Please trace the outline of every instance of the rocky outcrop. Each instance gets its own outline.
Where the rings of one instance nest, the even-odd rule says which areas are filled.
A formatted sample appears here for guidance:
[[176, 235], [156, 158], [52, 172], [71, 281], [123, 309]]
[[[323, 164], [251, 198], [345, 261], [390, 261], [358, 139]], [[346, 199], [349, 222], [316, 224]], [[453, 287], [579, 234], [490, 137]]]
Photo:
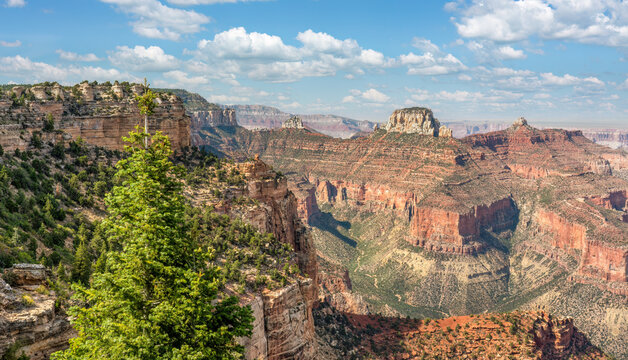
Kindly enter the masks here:
[[561, 249], [580, 259], [578, 269], [580, 274], [607, 281], [628, 282], [628, 248], [611, 244], [594, 238], [590, 238], [587, 234], [587, 226], [571, 221], [557, 213], [543, 209], [538, 209], [536, 215], [540, 229], [549, 235], [552, 247]]
[[330, 264], [325, 262], [323, 263], [319, 272], [319, 279], [318, 283], [319, 293], [319, 301], [329, 304], [337, 310], [346, 313], [366, 315], [370, 313], [368, 305], [363, 299], [361, 295], [352, 292], [352, 285], [348, 270], [343, 267]]
[[385, 131], [435, 136], [452, 137], [452, 131], [444, 126], [441, 133], [441, 126], [439, 121], [435, 119], [431, 110], [426, 108], [418, 108], [410, 108], [395, 110], [391, 116], [388, 122], [384, 127]]
[[188, 111], [191, 118], [191, 125], [192, 131], [197, 131], [206, 127], [214, 127], [218, 126], [227, 127], [233, 127], [238, 125], [236, 118], [236, 111], [232, 108], [227, 108], [223, 109], [216, 106], [215, 107], [211, 107], [206, 110], [198, 111]]
[[267, 290], [250, 301], [255, 319], [253, 326], [253, 332], [250, 338], [242, 339], [242, 343], [245, 347], [245, 359], [252, 360], [316, 359], [316, 347], [313, 316], [312, 311], [316, 297], [316, 284], [309, 278], [308, 280], [295, 283], [274, 291]]
[[274, 234], [278, 240], [291, 245], [297, 254], [298, 263], [302, 271], [316, 282], [317, 276], [317, 268], [316, 255], [311, 235], [308, 230], [299, 219], [297, 199], [293, 193], [288, 190], [287, 178], [278, 176], [270, 167], [260, 160], [243, 163], [240, 167], [247, 180], [247, 197], [259, 201], [263, 206], [246, 210], [241, 216], [245, 222], [249, 223], [260, 231]]
[[511, 228], [516, 224], [518, 212], [516, 207], [511, 198], [504, 198], [487, 205], [474, 206], [469, 212], [463, 213], [448, 211], [442, 209], [418, 207], [411, 221], [411, 235], [415, 236], [408, 241], [412, 243], [432, 250], [462, 254], [473, 254], [480, 250], [484, 247], [480, 239], [480, 233], [482, 229], [498, 232]]
[[298, 116], [293, 116], [287, 120], [282, 124], [282, 128], [295, 129], [304, 129], [303, 123], [300, 117]]
[[582, 334], [576, 331], [572, 318], [559, 319], [554, 318], [547, 314], [543, 313], [533, 324], [533, 334], [536, 347], [542, 351], [544, 357], [557, 359], [566, 358], [573, 353], [577, 353], [579, 349], [585, 348], [588, 342]]
[[[46, 288], [46, 274], [42, 266], [28, 264], [20, 264], [13, 267], [10, 271], [13, 275], [11, 279], [16, 283], [13, 288], [0, 279], [0, 357], [10, 348], [15, 347], [18, 354], [23, 354], [34, 360], [48, 359], [51, 353], [67, 348], [68, 340], [76, 335], [65, 314], [59, 313], [55, 305], [56, 295]], [[38, 291], [34, 291], [34, 287], [38, 288]]]
[[[137, 126], [143, 124], [143, 118], [136, 105], [135, 96], [143, 91], [140, 85], [119, 84], [93, 85], [85, 82], [73, 87], [62, 87], [56, 84], [23, 88], [17, 87], [0, 97], [0, 119], [3, 125], [0, 125], [0, 144], [5, 150], [26, 149], [34, 132], [39, 132], [45, 141], [68, 141], [80, 137], [90, 144], [116, 150], [122, 150], [126, 143], [121, 139]], [[177, 150], [190, 145], [190, 119], [185, 114], [183, 103], [174, 95], [159, 92], [157, 100], [158, 105], [149, 119], [148, 127], [150, 133], [160, 131], [169, 136], [173, 149]], [[51, 117], [54, 122], [54, 131], [43, 132], [45, 121]]]
[[46, 269], [42, 264], [15, 264], [10, 268], [5, 270], [6, 275], [12, 279], [12, 285], [22, 287], [32, 288], [47, 284], [46, 283], [47, 276]]
[[297, 209], [299, 217], [304, 223], [308, 224], [320, 215], [320, 210], [318, 207], [316, 196], [316, 187], [304, 178], [294, 179], [296, 180], [288, 180], [288, 189], [296, 196], [298, 206]]

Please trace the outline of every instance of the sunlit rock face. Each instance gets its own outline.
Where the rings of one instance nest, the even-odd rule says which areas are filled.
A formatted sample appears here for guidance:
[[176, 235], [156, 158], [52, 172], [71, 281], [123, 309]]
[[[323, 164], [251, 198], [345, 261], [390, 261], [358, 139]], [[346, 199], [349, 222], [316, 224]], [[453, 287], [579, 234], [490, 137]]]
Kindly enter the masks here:
[[407, 108], [394, 111], [390, 117], [388, 122], [384, 127], [385, 131], [425, 135], [448, 137], [452, 137], [452, 131], [446, 127], [441, 125], [439, 121], [434, 117], [432, 111], [427, 108], [416, 107], [414, 108]]
[[[136, 84], [119, 83], [109, 84], [92, 84], [85, 82], [71, 87], [63, 87], [56, 83], [25, 87], [15, 87], [5, 93], [0, 93], [0, 144], [5, 150], [26, 149], [30, 143], [33, 133], [39, 133], [42, 140], [55, 142], [75, 140], [80, 137], [89, 144], [108, 148], [114, 150], [123, 150], [125, 145], [123, 138], [138, 125], [144, 126], [144, 117], [138, 110], [136, 96], [143, 92], [143, 87]], [[151, 134], [159, 131], [169, 136], [173, 150], [179, 150], [190, 145], [190, 118], [186, 115], [182, 101], [177, 96], [167, 93], [158, 93], [154, 113], [148, 117], [148, 129]], [[51, 118], [54, 123], [54, 131], [44, 131], [45, 124]]]

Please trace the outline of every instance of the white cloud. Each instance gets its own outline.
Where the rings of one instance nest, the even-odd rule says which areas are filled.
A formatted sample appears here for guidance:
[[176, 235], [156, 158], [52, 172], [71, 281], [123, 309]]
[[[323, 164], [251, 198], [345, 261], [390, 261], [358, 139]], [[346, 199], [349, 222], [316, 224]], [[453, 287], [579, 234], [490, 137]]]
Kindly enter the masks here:
[[196, 88], [200, 85], [208, 84], [210, 81], [207, 77], [203, 76], [190, 76], [186, 73], [182, 71], [178, 70], [173, 70], [163, 74], [164, 78], [169, 79], [171, 84], [177, 87], [190, 88]]
[[600, 86], [604, 86], [604, 82], [595, 77], [578, 78], [578, 77], [567, 74], [560, 76], [555, 75], [552, 73], [542, 73], [541, 78], [544, 84], [551, 85], [568, 86], [572, 85], [585, 84]]
[[102, 60], [96, 56], [96, 55], [92, 53], [86, 54], [83, 55], [72, 52], [67, 52], [60, 49], [59, 49], [55, 52], [58, 53], [60, 58], [64, 60], [71, 61], [90, 62], [94, 62]]
[[18, 47], [22, 45], [21, 41], [17, 40], [13, 42], [1, 41], [0, 42], [0, 46], [7, 47]]
[[454, 20], [459, 34], [464, 37], [471, 38], [478, 38], [501, 42], [511, 42], [524, 40], [534, 36], [546, 39], [571, 40], [578, 42], [613, 46], [628, 46], [628, 6], [624, 0], [587, 1], [567, 0], [472, 0], [468, 6], [464, 6], [460, 3], [445, 8], [460, 14], [460, 18]]
[[239, 96], [221, 95], [212, 95], [206, 98], [209, 102], [223, 104], [230, 104], [245, 103], [249, 102], [250, 98], [246, 97]]
[[441, 52], [438, 46], [434, 44], [428, 39], [418, 37], [414, 37], [412, 45], [414, 45], [412, 46], [427, 53], [439, 53]]
[[492, 74], [496, 75], [497, 76], [529, 76], [534, 75], [534, 72], [529, 70], [518, 70], [510, 68], [502, 67], [492, 68]]
[[7, 0], [6, 2], [6, 6], [9, 7], [23, 7], [26, 5], [26, 1], [24, 0]]
[[216, 34], [213, 39], [206, 39], [199, 41], [196, 51], [191, 52], [198, 61], [202, 61], [213, 66], [215, 71], [237, 75], [243, 74], [255, 80], [277, 82], [292, 82], [307, 77], [316, 77], [333, 76], [339, 71], [345, 71], [354, 74], [363, 74], [366, 69], [381, 68], [389, 66], [392, 62], [381, 53], [371, 49], [362, 49], [354, 39], [339, 40], [326, 33], [307, 30], [298, 34], [296, 38], [303, 46], [298, 47], [285, 44], [282, 38], [278, 36], [254, 32], [248, 33], [244, 27], [238, 27]]
[[429, 52], [422, 55], [417, 55], [411, 52], [406, 55], [401, 55], [399, 60], [402, 65], [408, 65], [408, 74], [413, 75], [443, 75], [458, 72], [468, 68], [459, 60], [451, 54], [444, 55], [434, 54]]
[[110, 4], [116, 5], [118, 9], [136, 19], [131, 24], [135, 33], [145, 37], [172, 40], [179, 40], [182, 35], [196, 33], [202, 30], [202, 25], [210, 21], [209, 17], [191, 10], [186, 10], [169, 7], [156, 0], [99, 0]]
[[86, 79], [102, 81], [123, 80], [138, 81], [139, 79], [126, 73], [122, 73], [116, 69], [105, 69], [100, 67], [86, 66], [68, 66], [60, 67], [41, 62], [32, 61], [28, 58], [18, 55], [11, 57], [6, 57], [0, 58], [0, 74], [9, 77], [28, 83], [47, 81], [56, 81], [66, 84], [72, 84]]
[[371, 89], [367, 90], [361, 94], [361, 97], [366, 100], [371, 102], [382, 103], [388, 102], [390, 99], [390, 97], [375, 89], [371, 88]]
[[486, 105], [493, 105], [500, 104], [501, 107], [505, 104], [519, 101], [524, 96], [521, 93], [501, 90], [489, 90], [487, 93], [462, 90], [432, 92], [422, 89], [407, 89], [407, 91], [411, 93], [410, 98], [406, 103], [423, 103], [427, 102], [437, 104], [441, 102], [468, 103], [474, 104], [479, 103]]
[[160, 47], [156, 46], [145, 47], [143, 46], [135, 46], [133, 49], [126, 46], [117, 46], [115, 52], [111, 52], [108, 57], [110, 62], [116, 66], [134, 71], [145, 72], [167, 71], [174, 69], [179, 65], [179, 61], [173, 56], [165, 53]]
[[355, 96], [349, 95], [347, 96], [346, 96], [342, 99], [342, 103], [352, 103], [356, 102]]
[[515, 49], [510, 46], [504, 46], [500, 47], [496, 50], [495, 55], [500, 59], [506, 60], [511, 59], [524, 59], [527, 57], [523, 51]]
[[203, 53], [220, 58], [237, 59], [247, 59], [292, 60], [298, 60], [300, 55], [298, 50], [294, 47], [285, 45], [280, 37], [256, 32], [249, 33], [242, 27], [238, 27], [216, 34], [213, 40], [201, 40], [198, 44], [198, 50]]
[[462, 81], [470, 81], [474, 79], [470, 76], [466, 74], [462, 74], [458, 76], [458, 79]]

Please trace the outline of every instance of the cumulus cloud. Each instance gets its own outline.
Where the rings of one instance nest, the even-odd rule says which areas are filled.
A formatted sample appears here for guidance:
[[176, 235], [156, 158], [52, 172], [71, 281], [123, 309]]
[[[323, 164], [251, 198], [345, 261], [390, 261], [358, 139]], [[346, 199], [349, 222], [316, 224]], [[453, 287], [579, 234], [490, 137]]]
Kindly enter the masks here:
[[503, 46], [499, 48], [495, 51], [495, 55], [500, 59], [506, 60], [513, 59], [524, 59], [527, 57], [523, 51], [515, 49], [510, 46]]
[[26, 1], [24, 0], [7, 0], [6, 2], [6, 6], [9, 7], [23, 7], [26, 5]]
[[131, 24], [135, 33], [145, 37], [172, 40], [179, 40], [182, 35], [196, 33], [202, 30], [202, 25], [210, 21], [209, 17], [191, 10], [186, 10], [169, 7], [157, 0], [100, 0], [100, 1], [114, 5], [121, 11], [129, 15], [135, 19]]
[[471, 0], [468, 4], [460, 2], [448, 5], [446, 9], [457, 13], [461, 16], [454, 21], [460, 35], [467, 38], [478, 38], [501, 42], [511, 42], [525, 40], [532, 36], [537, 36], [544, 39], [570, 40], [578, 42], [612, 46], [628, 46], [628, 12], [626, 2], [622, 0], [588, 1], [560, 0]]
[[390, 101], [390, 97], [375, 89], [371, 88], [361, 94], [362, 98], [369, 101], [374, 102], [382, 103]]
[[448, 54], [443, 56], [429, 52], [422, 55], [417, 55], [411, 52], [408, 54], [400, 56], [400, 64], [408, 66], [408, 75], [442, 75], [459, 72], [468, 68], [461, 62], [461, 61], [451, 54]]
[[60, 55], [59, 56], [61, 59], [69, 61], [90, 62], [94, 62], [102, 60], [96, 56], [96, 55], [92, 53], [84, 54], [79, 54], [72, 52], [67, 52], [63, 50], [59, 49], [55, 52]]
[[114, 65], [124, 69], [128, 69], [133, 71], [146, 72], [168, 71], [176, 68], [179, 64], [179, 60], [173, 56], [165, 53], [160, 47], [156, 46], [145, 47], [143, 46], [135, 46], [133, 49], [126, 46], [117, 46], [115, 52], [111, 52], [108, 57], [110, 62]]
[[446, 54], [442, 52], [438, 46], [434, 44], [429, 40], [422, 38], [413, 38], [413, 46], [418, 49], [423, 51], [423, 55], [418, 55], [412, 52], [399, 57], [398, 63], [408, 67], [408, 74], [413, 75], [442, 75], [459, 72], [467, 68], [461, 61], [451, 54]]
[[12, 57], [4, 57], [0, 58], [0, 75], [14, 79], [18, 79], [22, 82], [28, 83], [46, 81], [56, 81], [67, 84], [75, 83], [85, 79], [104, 81], [117, 79], [122, 80], [139, 81], [139, 79], [127, 73], [122, 73], [116, 69], [105, 69], [100, 67], [86, 66], [68, 66], [60, 67], [41, 62], [32, 61], [28, 58], [17, 55]]
[[210, 95], [207, 99], [209, 102], [223, 104], [230, 104], [245, 103], [249, 102], [250, 98], [241, 96], [221, 95]]
[[346, 96], [342, 99], [342, 103], [358, 103], [364, 101], [371, 103], [375, 103], [379, 104], [389, 102], [391, 98], [387, 95], [373, 88], [371, 88], [365, 91], [361, 91], [356, 89], [349, 90], [351, 95]]
[[13, 42], [1, 41], [0, 42], [0, 46], [7, 47], [18, 47], [22, 45], [21, 41], [17, 40]]
[[296, 60], [300, 58], [299, 50], [294, 47], [285, 45], [282, 39], [278, 36], [255, 32], [249, 33], [242, 27], [238, 27], [216, 34], [213, 40], [201, 40], [198, 44], [198, 50], [203, 53], [220, 58], [239, 59], [255, 59], [262, 60], [266, 59], [275, 60]]
[[163, 74], [164, 78], [171, 80], [175, 84], [179, 87], [196, 87], [200, 85], [208, 84], [210, 81], [207, 77], [203, 76], [190, 76], [185, 72], [178, 70], [173, 70]]
[[542, 73], [541, 78], [544, 84], [549, 85], [569, 86], [581, 84], [586, 84], [599, 86], [603, 86], [604, 82], [595, 77], [578, 78], [578, 77], [567, 74], [560, 76], [555, 75], [552, 73]]
[[242, 27], [238, 27], [216, 34], [213, 39], [206, 39], [199, 41], [197, 48], [193, 53], [198, 61], [211, 65], [223, 72], [236, 75], [243, 74], [255, 80], [278, 82], [292, 82], [307, 77], [314, 77], [333, 76], [339, 71], [345, 71], [355, 74], [364, 74], [364, 69], [385, 67], [391, 64], [392, 60], [388, 59], [381, 53], [371, 49], [364, 49], [353, 39], [338, 39], [326, 33], [309, 30], [299, 33], [296, 38], [300, 42], [301, 46], [286, 45], [281, 37], [264, 33], [248, 32]]

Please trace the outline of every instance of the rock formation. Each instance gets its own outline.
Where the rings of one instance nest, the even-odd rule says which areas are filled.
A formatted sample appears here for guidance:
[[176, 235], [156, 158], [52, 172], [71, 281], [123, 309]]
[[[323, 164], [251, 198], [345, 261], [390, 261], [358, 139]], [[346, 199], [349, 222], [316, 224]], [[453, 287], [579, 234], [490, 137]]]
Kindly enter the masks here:
[[59, 313], [55, 305], [56, 297], [47, 287], [46, 275], [43, 266], [30, 264], [18, 264], [8, 271], [13, 274], [14, 287], [9, 286], [0, 278], [0, 330], [0, 357], [12, 346], [19, 346], [19, 351], [33, 360], [39, 360], [48, 359], [51, 353], [66, 348], [68, 342], [75, 334], [65, 314]]
[[289, 190], [286, 177], [281, 177], [262, 161], [254, 160], [234, 165], [248, 181], [243, 188], [222, 189], [231, 198], [245, 197], [257, 201], [257, 206], [240, 207], [228, 203], [219, 205], [205, 201], [202, 194], [193, 193], [188, 196], [198, 205], [209, 205], [216, 206], [216, 210], [230, 216], [239, 218], [253, 226], [260, 231], [273, 234], [277, 240], [291, 245], [295, 252], [297, 263], [302, 272], [310, 277], [276, 290], [268, 290], [242, 298], [243, 303], [251, 305], [255, 318], [253, 334], [250, 338], [240, 339], [246, 350], [245, 358], [249, 360], [266, 359], [272, 360], [295, 359], [316, 359], [316, 345], [312, 309], [318, 296], [317, 282], [318, 276], [318, 268], [315, 248], [309, 231], [299, 219], [297, 199]]
[[293, 116], [287, 120], [282, 124], [282, 128], [297, 129], [302, 129], [304, 128], [303, 123], [300, 117], [298, 116]]
[[237, 126], [236, 114], [234, 109], [230, 108], [223, 109], [218, 107], [211, 108], [201, 111], [187, 111], [191, 118], [192, 131], [197, 131], [205, 127], [213, 127], [217, 126], [230, 127]]
[[[0, 94], [0, 144], [6, 150], [25, 149], [33, 133], [39, 132], [44, 141], [66, 141], [80, 137], [90, 144], [117, 150], [123, 150], [125, 143], [121, 139], [137, 126], [144, 123], [136, 105], [135, 96], [143, 91], [140, 85], [119, 84], [95, 85], [85, 82], [71, 87], [62, 87], [57, 83], [25, 87], [16, 87], [4, 94]], [[180, 149], [190, 145], [190, 119], [186, 116], [182, 101], [175, 96], [159, 92], [154, 114], [149, 117], [149, 132], [161, 131], [169, 136], [174, 149]], [[51, 117], [54, 122], [54, 131], [43, 132], [45, 121]]]
[[[347, 264], [354, 292], [363, 296], [374, 311], [421, 311], [428, 306], [448, 313], [483, 312], [505, 301], [535, 301], [574, 317], [587, 332], [600, 329], [598, 321], [589, 316], [595, 305], [587, 303], [588, 291], [603, 289], [611, 305], [620, 302], [628, 288], [625, 276], [628, 232], [627, 214], [617, 193], [628, 189], [628, 182], [610, 174], [622, 174], [628, 163], [626, 155], [592, 143], [579, 132], [553, 129], [539, 130], [520, 120], [505, 130], [460, 139], [435, 137], [436, 121], [426, 109], [416, 110], [415, 121], [409, 123], [401, 110], [393, 116], [387, 127], [389, 131], [377, 131], [367, 137], [347, 140], [334, 139], [313, 133], [295, 135], [287, 131], [242, 132], [222, 143], [212, 143], [217, 149], [230, 149], [233, 143], [246, 154], [259, 154], [262, 159], [290, 176], [307, 178], [316, 188], [316, 203], [326, 210], [320, 214], [327, 222], [315, 230], [321, 255], [332, 264]], [[583, 310], [573, 313], [542, 296], [548, 286], [574, 299]], [[606, 330], [594, 334], [594, 341], [613, 347], [620, 354], [628, 345]], [[411, 134], [401, 132], [414, 126], [419, 133]], [[449, 253], [435, 259], [428, 252]], [[553, 219], [542, 211], [554, 214], [564, 220]], [[423, 250], [407, 250], [408, 243]], [[581, 240], [570, 239], [580, 233], [584, 234]], [[527, 264], [534, 264], [534, 272], [529, 272]], [[539, 256], [552, 265], [534, 259]]]
[[435, 119], [431, 110], [426, 108], [414, 107], [416, 108], [408, 108], [394, 111], [384, 128], [386, 131], [435, 136], [451, 137], [452, 133], [451, 130], [445, 127], [441, 128], [440, 122], [436, 119]]

